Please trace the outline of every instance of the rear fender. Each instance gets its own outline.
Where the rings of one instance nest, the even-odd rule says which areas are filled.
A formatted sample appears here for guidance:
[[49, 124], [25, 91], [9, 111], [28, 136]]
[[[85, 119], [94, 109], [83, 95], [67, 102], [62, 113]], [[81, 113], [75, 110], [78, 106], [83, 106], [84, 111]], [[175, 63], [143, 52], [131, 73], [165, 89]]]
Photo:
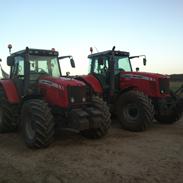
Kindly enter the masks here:
[[20, 102], [20, 98], [17, 91], [16, 87], [12, 80], [0, 80], [0, 85], [4, 90], [6, 96], [9, 103], [13, 103], [16, 104]]

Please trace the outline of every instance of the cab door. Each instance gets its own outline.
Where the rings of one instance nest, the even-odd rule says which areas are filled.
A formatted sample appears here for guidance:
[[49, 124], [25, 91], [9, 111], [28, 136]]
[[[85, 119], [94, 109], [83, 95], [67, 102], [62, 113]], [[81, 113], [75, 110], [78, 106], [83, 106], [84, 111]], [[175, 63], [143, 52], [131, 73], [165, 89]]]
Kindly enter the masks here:
[[21, 95], [22, 97], [24, 90], [24, 76], [25, 78], [24, 71], [24, 57], [22, 56], [15, 56], [14, 59], [14, 64], [11, 69], [11, 72], [10, 77], [13, 81], [14, 82], [16, 87], [20, 97]]

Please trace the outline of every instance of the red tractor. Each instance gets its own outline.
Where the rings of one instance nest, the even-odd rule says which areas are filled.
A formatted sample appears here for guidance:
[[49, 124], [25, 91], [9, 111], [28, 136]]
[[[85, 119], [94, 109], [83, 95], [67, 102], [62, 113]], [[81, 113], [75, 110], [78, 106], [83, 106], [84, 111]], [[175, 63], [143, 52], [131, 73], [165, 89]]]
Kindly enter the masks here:
[[[9, 79], [4, 79], [0, 80], [0, 132], [8, 132], [15, 131], [19, 126], [23, 134], [25, 142], [29, 147], [40, 148], [48, 146], [52, 141], [56, 128], [63, 128], [75, 130], [79, 132], [84, 136], [88, 138], [99, 138], [105, 135], [109, 128], [111, 123], [109, 110], [105, 102], [98, 97], [94, 96], [91, 90], [84, 82], [73, 79], [74, 78], [61, 77], [61, 70], [59, 64], [59, 58], [61, 59], [64, 57], [58, 57], [58, 52], [53, 50], [30, 49], [27, 47], [26, 49], [12, 54], [7, 58], [7, 65], [11, 67], [10, 75]], [[74, 62], [71, 57], [71, 65], [74, 66]]]
[[[173, 123], [178, 120], [181, 116], [182, 112], [182, 100], [174, 94], [170, 92], [169, 83], [170, 81], [168, 76], [159, 74], [142, 72], [133, 72], [132, 70], [131, 59], [136, 58], [141, 56], [136, 56], [130, 57], [129, 52], [120, 51], [116, 51], [114, 46], [113, 49], [108, 51], [100, 52], [94, 54], [90, 54], [88, 57], [90, 61], [90, 71], [89, 75], [76, 77], [80, 80], [84, 82], [90, 86], [94, 90], [95, 94], [103, 98], [111, 107], [111, 111], [117, 115], [122, 126], [125, 129], [133, 131], [142, 131], [152, 124], [154, 118], [161, 123]], [[146, 59], [145, 55], [140, 55], [143, 56], [144, 66], [146, 63]]]

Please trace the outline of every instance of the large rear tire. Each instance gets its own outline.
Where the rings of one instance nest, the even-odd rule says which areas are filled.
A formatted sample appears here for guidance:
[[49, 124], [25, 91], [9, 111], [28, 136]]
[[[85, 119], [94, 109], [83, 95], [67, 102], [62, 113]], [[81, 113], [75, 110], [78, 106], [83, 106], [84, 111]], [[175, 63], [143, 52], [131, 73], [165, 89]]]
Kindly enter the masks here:
[[94, 139], [100, 138], [106, 135], [111, 124], [110, 114], [109, 109], [106, 103], [100, 98], [96, 96], [92, 98], [92, 106], [93, 108], [98, 110], [99, 112], [99, 114], [95, 116], [96, 115], [92, 115], [88, 109], [87, 111], [90, 115], [89, 120], [92, 124], [95, 123], [97, 123], [99, 127], [97, 128], [93, 128], [85, 130], [81, 132], [82, 135], [87, 138]]
[[12, 132], [16, 131], [17, 127], [17, 123], [18, 113], [17, 105], [13, 104], [10, 104], [7, 100], [5, 96], [5, 95], [4, 91], [2, 87], [0, 87], [0, 133], [5, 133]]
[[29, 147], [34, 148], [42, 148], [46, 147], [52, 142], [54, 134], [55, 134], [55, 122], [54, 122], [52, 114], [48, 106], [44, 101], [37, 99], [33, 99], [26, 101], [23, 105], [21, 113], [22, 129], [23, 134], [25, 142]]
[[143, 131], [151, 125], [153, 121], [154, 115], [154, 108], [152, 104], [150, 99], [145, 95], [141, 92], [134, 90], [132, 90], [125, 93], [120, 96], [119, 101], [117, 107], [117, 114], [120, 122], [123, 128], [127, 130], [134, 131]]

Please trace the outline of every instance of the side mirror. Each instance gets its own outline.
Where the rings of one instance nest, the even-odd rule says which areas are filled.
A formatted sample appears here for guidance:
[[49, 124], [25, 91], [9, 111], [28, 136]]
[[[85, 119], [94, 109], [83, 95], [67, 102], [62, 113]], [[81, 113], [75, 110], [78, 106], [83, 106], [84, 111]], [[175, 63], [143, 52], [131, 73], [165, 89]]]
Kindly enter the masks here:
[[138, 66], [136, 69], [136, 72], [140, 72], [138, 71], [140, 70]]
[[14, 64], [14, 57], [10, 56], [8, 56], [7, 59], [7, 65], [9, 66], [13, 66]]
[[143, 65], [145, 66], [147, 61], [146, 58], [143, 58]]
[[75, 68], [75, 63], [73, 59], [73, 58], [70, 59], [71, 67], [74, 68]]
[[2, 59], [0, 57], [0, 62], [2, 62]]

